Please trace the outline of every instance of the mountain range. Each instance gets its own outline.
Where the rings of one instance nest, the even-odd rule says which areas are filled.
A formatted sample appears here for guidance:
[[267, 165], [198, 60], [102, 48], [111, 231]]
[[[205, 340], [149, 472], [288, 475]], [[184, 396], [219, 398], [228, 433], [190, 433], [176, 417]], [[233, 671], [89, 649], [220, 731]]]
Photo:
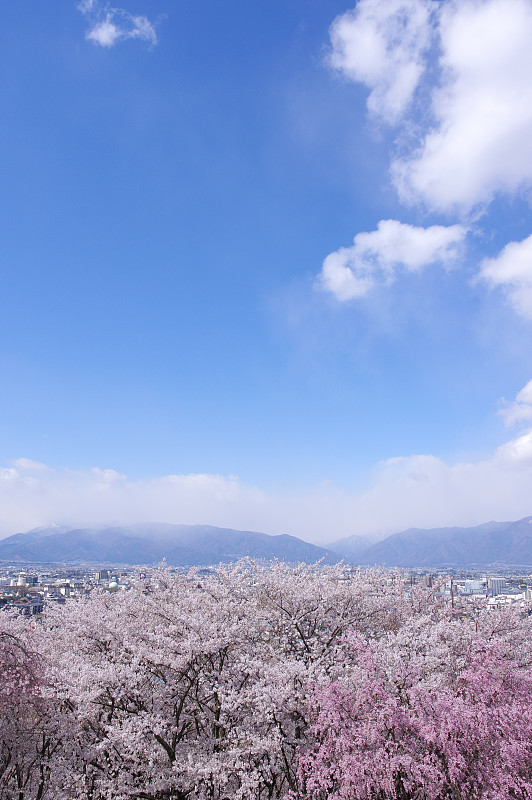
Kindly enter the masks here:
[[326, 550], [289, 535], [273, 536], [261, 533], [197, 525], [143, 524], [139, 525], [71, 529], [63, 526], [35, 529], [26, 533], [19, 533], [0, 541], [0, 561], [13, 562], [71, 563], [76, 562], [149, 565], [161, 563], [165, 558], [167, 564], [175, 566], [202, 565], [235, 561], [246, 556], [259, 559], [277, 559], [293, 562], [313, 563], [321, 559], [338, 561], [338, 557], [331, 558]]
[[243, 557], [313, 563], [320, 560], [330, 564], [342, 560], [349, 564], [365, 566], [381, 565], [388, 567], [448, 567], [519, 566], [532, 565], [532, 516], [514, 522], [490, 522], [474, 527], [450, 527], [427, 529], [412, 528], [389, 536], [377, 542], [363, 536], [352, 536], [338, 540], [325, 547], [319, 547], [289, 535], [273, 535], [204, 525], [145, 524], [126, 526], [99, 526], [91, 528], [70, 528], [66, 526], [53, 526], [16, 534], [0, 541], [0, 561], [15, 563], [100, 563], [154, 565], [165, 559], [167, 564], [175, 566], [204, 565], [235, 561]]
[[[474, 527], [452, 527], [436, 528], [427, 530], [414, 528], [394, 534], [358, 553], [355, 559], [356, 563], [362, 565], [373, 565], [415, 567], [448, 566], [453, 567], [480, 567], [488, 565], [498, 565], [517, 566], [532, 565], [532, 517], [526, 517], [517, 521], [507, 522], [490, 522]], [[339, 551], [339, 542], [334, 544]]]

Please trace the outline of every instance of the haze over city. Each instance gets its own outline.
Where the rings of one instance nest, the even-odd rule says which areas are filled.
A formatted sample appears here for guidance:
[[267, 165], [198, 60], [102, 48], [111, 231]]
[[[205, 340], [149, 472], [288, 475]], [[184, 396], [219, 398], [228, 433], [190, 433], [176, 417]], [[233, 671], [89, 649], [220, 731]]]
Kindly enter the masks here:
[[7, 0], [1, 29], [2, 171], [1, 407], [0, 538], [41, 525], [154, 522], [213, 525], [297, 536], [321, 544], [355, 533], [380, 536], [412, 526], [478, 525], [489, 520], [517, 520], [532, 514], [532, 213], [532, 3], [528, 0], [361, 0], [357, 4], [292, 0], [178, 3], [167, 0], [123, 0], [124, 8], [97, 1], [28, 4]]

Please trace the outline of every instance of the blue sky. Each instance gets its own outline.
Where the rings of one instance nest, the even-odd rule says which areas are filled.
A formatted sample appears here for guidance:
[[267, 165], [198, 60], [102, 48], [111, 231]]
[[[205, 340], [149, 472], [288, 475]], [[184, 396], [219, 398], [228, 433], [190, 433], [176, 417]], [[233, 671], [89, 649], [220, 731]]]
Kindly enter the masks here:
[[357, 5], [309, 0], [189, 3], [125, 0], [123, 9], [95, 0], [29, 4], [7, 0], [2, 9], [0, 98], [2, 282], [0, 296], [0, 464], [1, 536], [47, 523], [151, 520], [226, 525], [325, 541], [353, 533], [382, 534], [412, 525], [468, 524], [532, 514], [532, 240], [530, 203], [532, 186], [532, 2], [528, 0], [361, 0]]

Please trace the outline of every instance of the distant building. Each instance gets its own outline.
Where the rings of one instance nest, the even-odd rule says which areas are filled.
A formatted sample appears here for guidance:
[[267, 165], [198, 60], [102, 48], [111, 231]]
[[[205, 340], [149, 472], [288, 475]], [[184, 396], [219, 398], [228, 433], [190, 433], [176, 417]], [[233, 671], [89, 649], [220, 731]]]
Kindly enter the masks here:
[[26, 596], [22, 597], [18, 597], [12, 602], [15, 609], [26, 616], [28, 616], [42, 613], [44, 606], [43, 598], [39, 596], [35, 596], [29, 597]]
[[488, 578], [488, 589], [490, 593], [493, 597], [500, 594], [504, 591], [506, 584], [506, 580], [502, 577]]

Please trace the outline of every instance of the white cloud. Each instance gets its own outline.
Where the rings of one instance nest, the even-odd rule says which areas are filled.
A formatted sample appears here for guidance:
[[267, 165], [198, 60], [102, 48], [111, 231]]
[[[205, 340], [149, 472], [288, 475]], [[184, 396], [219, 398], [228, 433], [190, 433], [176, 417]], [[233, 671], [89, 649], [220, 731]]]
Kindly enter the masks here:
[[508, 401], [504, 399], [501, 400], [502, 407], [498, 413], [502, 416], [507, 427], [510, 427], [521, 422], [532, 420], [532, 379], [518, 392], [514, 401]]
[[377, 466], [371, 486], [364, 491], [339, 489], [329, 482], [303, 489], [263, 489], [242, 483], [237, 477], [205, 474], [168, 475], [141, 480], [132, 480], [111, 470], [45, 472], [38, 478], [26, 478], [14, 468], [0, 469], [0, 503], [2, 510], [0, 537], [50, 523], [90, 525], [111, 519], [123, 523], [156, 521], [188, 524], [203, 523], [245, 530], [256, 530], [274, 534], [289, 533], [310, 541], [325, 542], [355, 533], [385, 534], [407, 528], [478, 524], [493, 519], [517, 519], [532, 513], [532, 428], [497, 448], [491, 457], [481, 461], [449, 464], [433, 455], [423, 454], [388, 459]]
[[139, 39], [153, 46], [158, 42], [154, 26], [146, 17], [133, 15], [122, 9], [114, 8], [99, 0], [83, 0], [78, 4], [78, 8], [88, 20], [89, 28], [86, 33], [87, 39], [103, 47], [113, 47], [117, 42], [129, 39]]
[[432, 90], [432, 106], [435, 126], [426, 132], [418, 150], [402, 160], [396, 160], [392, 166], [392, 175], [401, 197], [407, 201], [424, 201], [430, 208], [443, 211], [467, 211], [480, 204], [489, 203], [497, 192], [512, 195], [532, 185], [532, 47], [532, 5], [529, 0], [463, 0], [441, 4], [439, 32], [441, 39], [440, 74], [441, 86]]
[[532, 467], [532, 429], [519, 436], [498, 448], [495, 455], [496, 460], [505, 468], [519, 468], [523, 466]]
[[[532, 195], [532, 0], [360, 0], [355, 9], [339, 16], [331, 26], [330, 66], [346, 78], [369, 87], [368, 110], [396, 127], [398, 134], [390, 175], [401, 200], [407, 204], [420, 203], [428, 210], [450, 214], [465, 221], [479, 215], [498, 196]], [[398, 255], [394, 266], [372, 253], [368, 259], [357, 236], [354, 247], [342, 247], [325, 258], [320, 278], [321, 285], [344, 301], [366, 294], [376, 283], [391, 283], [399, 268], [409, 264]], [[532, 236], [523, 241], [510, 243], [496, 258], [483, 260], [478, 277], [493, 287], [500, 287], [516, 312], [532, 320]]]
[[[402, 200], [422, 203], [432, 210], [465, 214], [488, 203], [498, 194], [514, 195], [532, 187], [532, 11], [532, 0], [361, 0], [353, 10], [337, 18], [331, 27], [332, 50], [329, 60], [331, 66], [349, 79], [369, 86], [368, 110], [407, 133], [408, 148], [392, 162], [392, 178]], [[411, 102], [420, 88], [424, 91], [418, 98], [429, 113], [416, 113], [419, 105]]]
[[[532, 430], [497, 449], [491, 458], [481, 461], [449, 464], [431, 455], [419, 455], [389, 460], [382, 463], [374, 487], [359, 499], [367, 517], [370, 508], [382, 522], [386, 520], [389, 531], [410, 527], [429, 527], [478, 524], [491, 520], [517, 519], [532, 514], [530, 487], [532, 479]], [[384, 507], [379, 512], [379, 503]]]
[[430, 44], [431, 34], [430, 15], [433, 4], [430, 0], [360, 0], [354, 10], [347, 12], [336, 18], [331, 27], [330, 33], [332, 48], [328, 61], [331, 66], [353, 81], [362, 82], [371, 89], [367, 104], [370, 112], [390, 122], [396, 122], [408, 107], [425, 68], [424, 55]]
[[318, 281], [322, 288], [333, 293], [341, 302], [365, 295], [374, 285], [391, 283], [400, 269], [412, 272], [434, 263], [449, 263], [456, 259], [467, 232], [465, 226], [457, 225], [446, 227], [437, 225], [426, 228], [417, 227], [392, 220], [383, 220], [378, 223], [377, 230], [356, 234], [352, 247], [343, 247], [326, 257]]
[[484, 281], [492, 287], [501, 287], [515, 310], [523, 317], [532, 319], [532, 235], [520, 242], [511, 242], [504, 247], [497, 257], [483, 260], [479, 273], [479, 278]]
[[124, 522], [145, 521], [163, 521], [188, 523], [205, 522], [243, 526], [250, 502], [261, 494], [250, 487], [244, 489], [236, 478], [216, 475], [168, 475], [142, 480], [132, 480], [114, 470], [94, 467], [85, 471], [67, 470], [43, 473], [38, 479], [26, 477], [14, 468], [0, 468], [0, 505], [3, 509], [0, 524], [0, 537], [45, 524], [55, 523], [92, 524], [107, 519], [116, 519]]

